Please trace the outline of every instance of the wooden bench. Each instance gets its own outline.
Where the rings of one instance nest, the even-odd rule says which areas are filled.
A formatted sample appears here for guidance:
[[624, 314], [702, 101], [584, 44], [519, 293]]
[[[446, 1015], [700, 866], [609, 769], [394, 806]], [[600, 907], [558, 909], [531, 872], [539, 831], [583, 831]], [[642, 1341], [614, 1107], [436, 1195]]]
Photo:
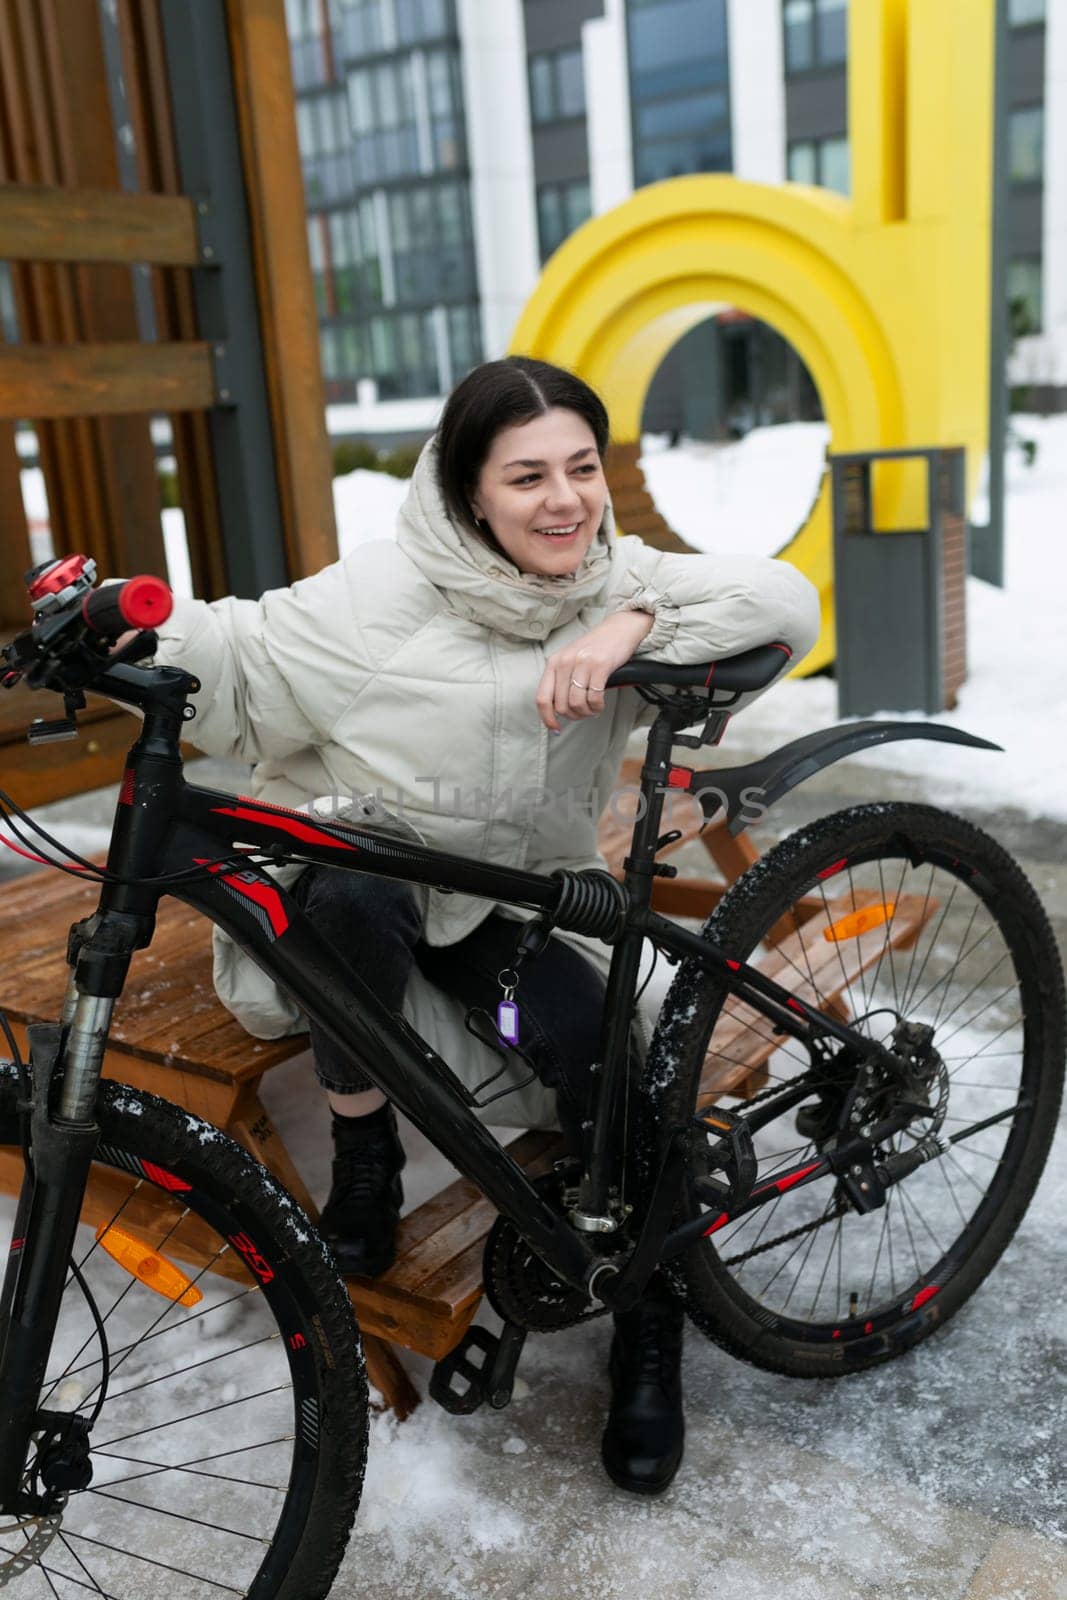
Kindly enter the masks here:
[[[179, 1103], [230, 1133], [277, 1176], [314, 1218], [317, 1209], [259, 1095], [264, 1073], [307, 1048], [306, 1034], [273, 1041], [253, 1040], [223, 1009], [212, 992], [210, 927], [201, 916], [169, 898], [161, 904], [153, 944], [134, 956], [127, 986], [114, 1016], [104, 1073]], [[408, 1214], [399, 1226], [397, 1262], [379, 1280], [350, 1280], [350, 1291], [363, 1330], [370, 1380], [401, 1418], [419, 1399], [392, 1347], [400, 1344], [435, 1360], [451, 1351], [466, 1332], [480, 1305], [482, 1249], [495, 1211], [472, 1183], [460, 1178]], [[24, 1046], [26, 1023], [58, 1017], [67, 975], [63, 955], [68, 927], [95, 907], [98, 890], [65, 874], [46, 870], [17, 880], [0, 889], [0, 1004]], [[667, 852], [700, 836], [722, 879], [657, 880], [654, 904], [667, 915], [706, 916], [728, 884], [757, 856], [751, 842], [710, 826], [700, 831], [702, 818], [692, 799], [680, 791], [670, 795], [663, 829], [679, 828], [683, 835]], [[701, 1104], [709, 1104], [723, 1094], [751, 1095], [766, 1082], [768, 1060], [780, 1043], [764, 1020], [732, 1000], [716, 1029], [703, 1070]], [[828, 917], [821, 898], [797, 905], [801, 929], [780, 927], [761, 964], [799, 994], [796, 966], [825, 975], [843, 1016], [840, 948], [819, 937]], [[530, 1131], [507, 1146], [532, 1176], [548, 1170], [559, 1147], [558, 1134]], [[852, 976], [874, 964], [884, 947], [884, 929], [849, 942], [845, 965]], [[607, 812], [601, 824], [601, 849], [618, 873], [630, 829]], [[906, 946], [936, 907], [897, 905], [893, 945]], [[89, 1201], [92, 1222], [112, 1215], [115, 1197], [104, 1193]], [[19, 1180], [18, 1163], [11, 1157], [0, 1186], [11, 1191]], [[623, 783], [633, 780], [639, 762], [623, 767]], [[128, 1182], [116, 1173], [111, 1185]]]

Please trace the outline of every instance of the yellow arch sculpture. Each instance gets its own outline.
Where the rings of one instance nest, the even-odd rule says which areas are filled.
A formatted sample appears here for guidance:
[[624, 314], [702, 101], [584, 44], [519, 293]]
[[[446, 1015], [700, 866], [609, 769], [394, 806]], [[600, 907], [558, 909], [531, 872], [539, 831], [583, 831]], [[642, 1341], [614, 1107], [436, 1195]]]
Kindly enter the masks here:
[[[550, 258], [515, 330], [511, 350], [558, 362], [584, 375], [605, 397], [619, 443], [638, 442], [645, 394], [662, 359], [681, 336], [726, 303], [766, 320], [794, 345], [818, 386], [835, 451], [963, 444], [967, 453], [968, 490], [973, 492], [987, 437], [990, 281], [993, 0], [850, 0], [849, 92], [852, 197], [792, 184], [768, 187], [723, 175], [677, 178], [639, 190], [621, 206], [586, 223]], [[814, 671], [834, 660], [834, 610], [829, 486], [826, 474], [808, 520], [779, 552], [815, 581], [822, 597], [823, 631], [803, 670]], [[885, 529], [922, 525], [925, 487], [918, 465], [886, 467], [875, 482], [875, 525]]]

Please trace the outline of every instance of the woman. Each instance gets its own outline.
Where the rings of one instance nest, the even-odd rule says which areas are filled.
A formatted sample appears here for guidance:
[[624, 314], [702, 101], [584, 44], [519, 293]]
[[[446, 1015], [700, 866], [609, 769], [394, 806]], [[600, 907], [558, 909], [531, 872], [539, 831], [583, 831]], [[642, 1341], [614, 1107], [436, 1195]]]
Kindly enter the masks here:
[[[325, 796], [377, 793], [433, 847], [539, 873], [596, 865], [595, 822], [616, 777], [628, 735], [648, 709], [633, 690], [604, 692], [609, 675], [635, 654], [682, 665], [722, 657], [774, 640], [785, 641], [799, 660], [815, 640], [819, 609], [812, 585], [785, 563], [744, 557], [666, 555], [615, 534], [603, 468], [609, 420], [600, 399], [576, 376], [542, 362], [514, 356], [478, 367], [450, 395], [437, 433], [421, 453], [395, 540], [365, 545], [313, 577], [253, 601], [180, 602], [161, 635], [160, 657], [195, 671], [202, 683], [192, 738], [206, 752], [252, 761], [255, 796], [293, 806]], [[515, 950], [517, 914], [470, 897], [312, 866], [299, 876], [293, 893], [357, 973], [397, 1012], [419, 977], [466, 1008], [495, 1009]], [[392, 1109], [356, 1063], [313, 1026], [314, 1066], [330, 1100], [334, 1146], [333, 1181], [320, 1225], [344, 1270], [374, 1275], [390, 1266], [400, 1209], [402, 1153]], [[613, 1399], [601, 1453], [610, 1476], [623, 1488], [651, 1494], [667, 1487], [681, 1460], [684, 1429], [680, 1391], [681, 1311], [656, 1280], [640, 1306], [616, 1318], [611, 1360]], [[525, 1049], [555, 1093], [561, 1126], [573, 1144], [585, 1104], [604, 991], [605, 948], [575, 936], [557, 936], [523, 971], [518, 992]], [[276, 991], [224, 938], [217, 943], [216, 982], [226, 1005], [255, 1033], [271, 1037], [298, 1022]]]

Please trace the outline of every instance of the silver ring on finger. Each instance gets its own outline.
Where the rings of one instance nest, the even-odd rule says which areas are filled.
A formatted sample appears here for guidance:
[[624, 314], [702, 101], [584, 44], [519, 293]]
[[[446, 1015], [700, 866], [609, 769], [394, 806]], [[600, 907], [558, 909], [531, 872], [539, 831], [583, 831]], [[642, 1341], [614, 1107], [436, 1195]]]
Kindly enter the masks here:
[[584, 690], [588, 690], [589, 686], [588, 684], [583, 684], [572, 678], [571, 681], [572, 685]]

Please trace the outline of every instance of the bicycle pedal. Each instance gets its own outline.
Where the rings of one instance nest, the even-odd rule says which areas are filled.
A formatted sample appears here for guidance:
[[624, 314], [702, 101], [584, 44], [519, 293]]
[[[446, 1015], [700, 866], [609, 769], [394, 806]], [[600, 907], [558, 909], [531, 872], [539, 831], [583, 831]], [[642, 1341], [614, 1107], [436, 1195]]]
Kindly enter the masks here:
[[748, 1200], [756, 1180], [758, 1167], [751, 1133], [747, 1121], [734, 1112], [716, 1106], [695, 1117], [696, 1122], [705, 1132], [718, 1137], [722, 1154], [709, 1152], [709, 1171], [722, 1170], [730, 1183], [728, 1193], [723, 1203], [728, 1210]]
[[[457, 1415], [470, 1415], [485, 1402], [498, 1409], [508, 1404], [512, 1396], [516, 1368], [526, 1337], [526, 1330], [506, 1322], [498, 1337], [479, 1325], [472, 1325], [457, 1346], [435, 1364], [429, 1383], [429, 1394], [444, 1410]], [[474, 1352], [481, 1352], [481, 1360], [476, 1362], [473, 1358]], [[465, 1383], [466, 1388], [457, 1388], [457, 1382]]]

